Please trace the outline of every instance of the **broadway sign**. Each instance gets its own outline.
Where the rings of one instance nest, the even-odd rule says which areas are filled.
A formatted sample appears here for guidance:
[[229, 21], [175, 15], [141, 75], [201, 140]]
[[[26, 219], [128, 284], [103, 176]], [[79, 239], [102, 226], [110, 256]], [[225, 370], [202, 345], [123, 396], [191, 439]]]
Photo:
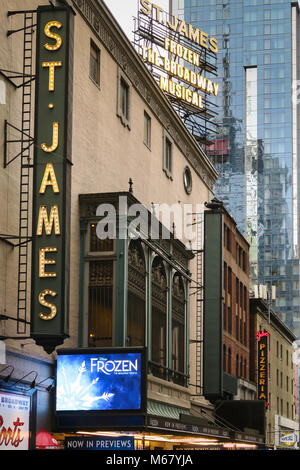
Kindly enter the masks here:
[[31, 335], [38, 345], [42, 345], [47, 352], [51, 353], [68, 335], [69, 259], [69, 250], [71, 159], [71, 129], [73, 54], [73, 27], [74, 13], [70, 7], [60, 7], [40, 6], [37, 11], [36, 88], [35, 119], [35, 139], [33, 199], [32, 290], [31, 323]]

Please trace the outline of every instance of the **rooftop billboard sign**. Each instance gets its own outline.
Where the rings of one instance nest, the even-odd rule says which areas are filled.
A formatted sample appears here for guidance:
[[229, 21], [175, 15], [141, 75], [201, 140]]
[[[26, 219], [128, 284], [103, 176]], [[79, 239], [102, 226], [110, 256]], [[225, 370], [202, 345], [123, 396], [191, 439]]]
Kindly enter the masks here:
[[214, 126], [212, 118], [216, 116], [216, 104], [214, 99], [219, 95], [219, 84], [215, 82], [214, 78], [217, 74], [217, 68], [216, 64], [218, 48], [217, 40], [200, 29], [166, 12], [162, 8], [148, 0], [140, 0], [138, 15], [135, 19], [134, 36], [134, 44], [139, 54], [161, 89], [168, 98], [174, 108], [183, 120], [186, 126], [200, 143], [206, 143], [207, 136]]

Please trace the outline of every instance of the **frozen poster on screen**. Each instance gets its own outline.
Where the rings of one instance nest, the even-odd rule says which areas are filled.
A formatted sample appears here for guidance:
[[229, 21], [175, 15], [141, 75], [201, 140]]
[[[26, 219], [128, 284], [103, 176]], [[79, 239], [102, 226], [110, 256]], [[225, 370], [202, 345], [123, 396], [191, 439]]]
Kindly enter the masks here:
[[113, 353], [111, 354], [66, 354], [58, 355], [57, 360], [57, 384], [56, 411], [122, 410], [139, 410], [141, 407], [141, 353]]

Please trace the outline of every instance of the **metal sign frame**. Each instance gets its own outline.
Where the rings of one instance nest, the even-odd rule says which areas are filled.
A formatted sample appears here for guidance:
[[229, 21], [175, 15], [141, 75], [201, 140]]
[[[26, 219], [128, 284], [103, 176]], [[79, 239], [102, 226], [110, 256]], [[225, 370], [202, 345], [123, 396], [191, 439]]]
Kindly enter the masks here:
[[[168, 98], [176, 112], [181, 118], [188, 129], [200, 144], [208, 144], [208, 136], [216, 130], [216, 124], [212, 121], [217, 115], [217, 105], [211, 97], [213, 88], [209, 91], [205, 90], [199, 86], [199, 82], [206, 85], [212, 82], [213, 78], [208, 78], [207, 74], [214, 77], [217, 75], [217, 54], [200, 44], [187, 38], [183, 31], [187, 32], [187, 28], [191, 28], [193, 33], [197, 30], [198, 36], [205, 33], [189, 25], [159, 8], [156, 4], [150, 5], [150, 1], [140, 1], [141, 8], [134, 19], [134, 46], [155, 80]], [[183, 97], [187, 93], [191, 96], [197, 95], [202, 107], [195, 105], [196, 100], [188, 102]], [[172, 63], [173, 71], [165, 69], [163, 64], [168, 60]], [[178, 67], [186, 72], [178, 76], [173, 72]], [[193, 77], [193, 81], [185, 79], [187, 76]], [[170, 92], [170, 83], [175, 92]], [[166, 41], [169, 46], [166, 50]], [[177, 23], [178, 27], [174, 28]]]
[[269, 386], [268, 382], [269, 378], [269, 368], [268, 364], [269, 358], [269, 332], [265, 331], [257, 332], [257, 345], [258, 343], [257, 352], [257, 394], [258, 400], [262, 400], [265, 401], [266, 409], [268, 406], [268, 402]]
[[61, 7], [40, 6], [37, 10], [36, 90], [35, 115], [35, 144], [33, 178], [32, 261], [31, 337], [50, 354], [57, 345], [61, 344], [68, 335], [69, 285], [70, 217], [71, 177], [71, 145], [73, 65], [73, 47], [74, 12], [69, 6]]

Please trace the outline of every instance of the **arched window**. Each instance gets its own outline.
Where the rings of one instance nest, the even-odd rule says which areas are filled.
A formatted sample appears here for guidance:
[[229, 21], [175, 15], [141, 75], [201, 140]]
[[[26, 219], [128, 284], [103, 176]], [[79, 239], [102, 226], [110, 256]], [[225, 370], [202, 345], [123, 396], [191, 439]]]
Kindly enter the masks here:
[[228, 306], [228, 332], [231, 333], [232, 333], [232, 310], [230, 306]]
[[128, 296], [127, 319], [127, 331], [126, 346], [141, 346], [145, 345], [145, 322], [146, 300], [146, 269], [143, 249], [140, 240], [131, 240], [128, 252]]
[[152, 308], [151, 317], [151, 370], [154, 375], [166, 379], [168, 379], [166, 365], [167, 367], [167, 350], [166, 346], [167, 322], [167, 281], [165, 269], [161, 258], [158, 255], [153, 261], [151, 273], [151, 304]]
[[231, 350], [229, 347], [228, 352], [228, 373], [231, 374]]
[[223, 368], [224, 372], [227, 372], [227, 356], [226, 347], [224, 343], [223, 346]]
[[173, 277], [172, 294], [172, 368], [175, 372], [173, 378], [174, 382], [184, 386], [185, 382], [184, 374], [185, 368], [185, 296], [185, 292], [182, 277], [177, 273]]

